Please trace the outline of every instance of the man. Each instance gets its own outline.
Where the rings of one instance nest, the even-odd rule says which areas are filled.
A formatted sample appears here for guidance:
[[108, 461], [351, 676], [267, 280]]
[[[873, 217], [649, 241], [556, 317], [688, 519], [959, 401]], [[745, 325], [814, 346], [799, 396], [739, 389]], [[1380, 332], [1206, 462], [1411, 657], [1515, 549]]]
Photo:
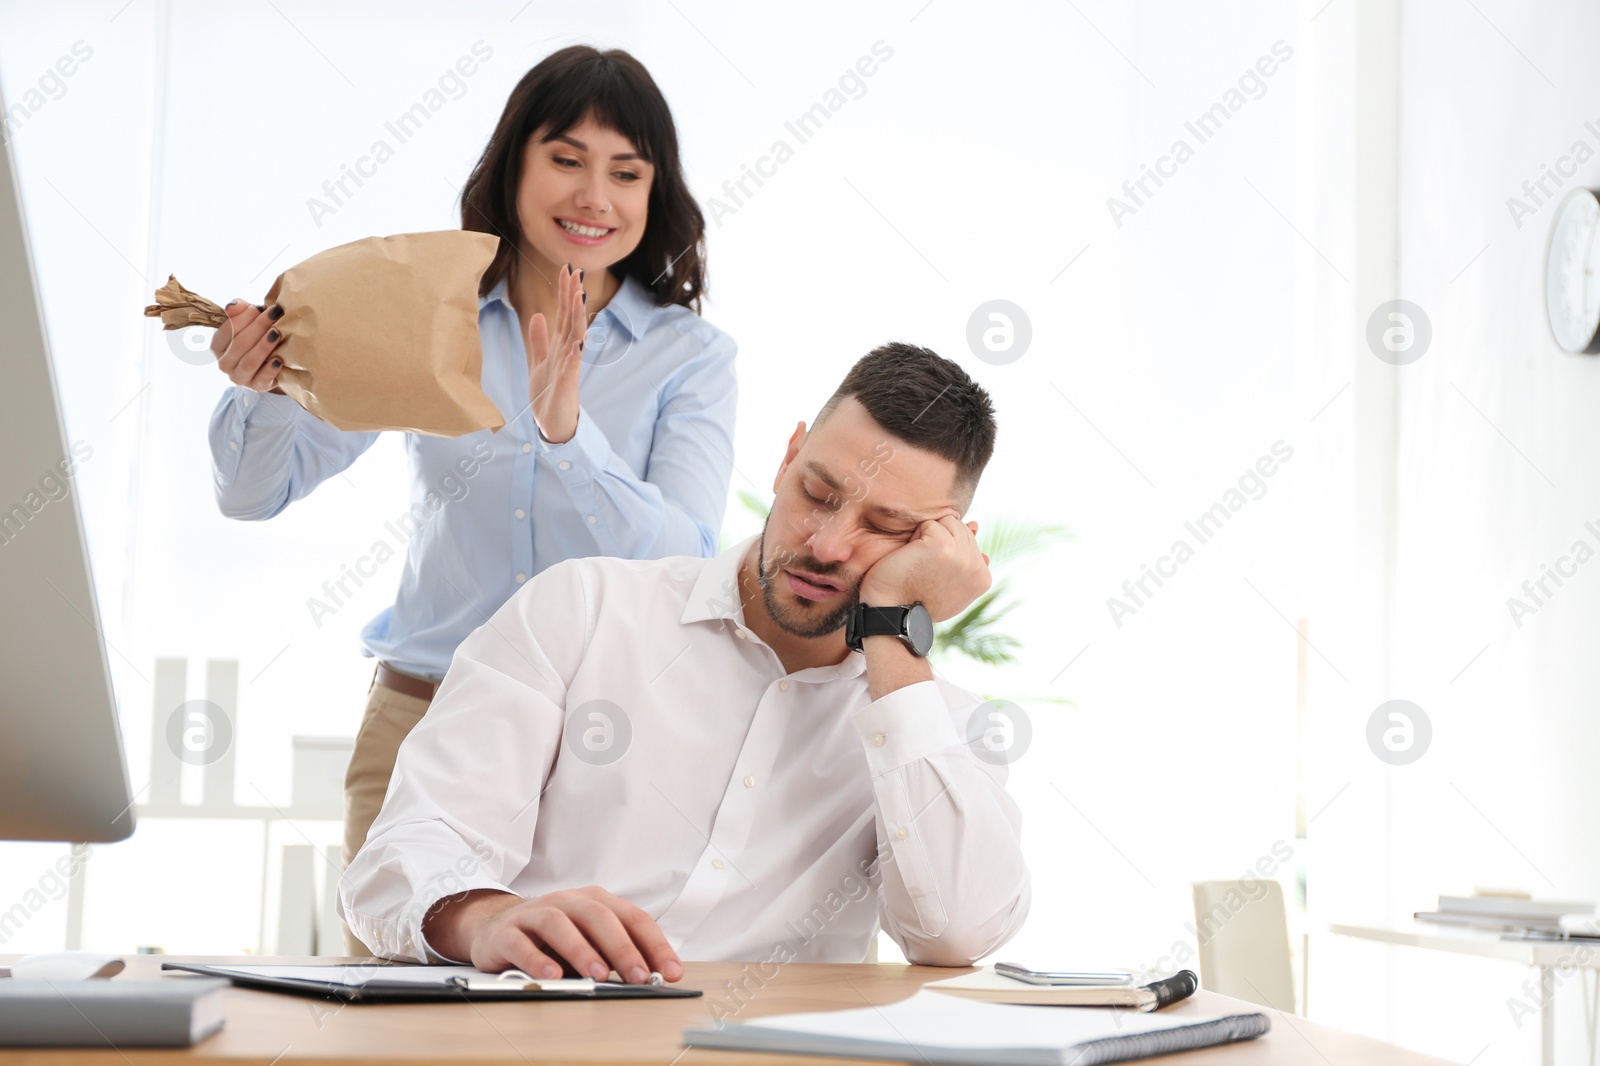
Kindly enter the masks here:
[[1003, 788], [1005, 772], [973, 741], [990, 722], [981, 699], [935, 677], [926, 659], [933, 621], [953, 617], [991, 586], [988, 563], [963, 517], [994, 446], [995, 425], [989, 396], [955, 364], [925, 349], [893, 342], [860, 359], [809, 429], [799, 422], [774, 481], [775, 501], [762, 533], [712, 559], [574, 559], [546, 569], [460, 644], [430, 711], [403, 744], [382, 810], [341, 883], [340, 912], [357, 936], [382, 956], [556, 975], [682, 978], [680, 955], [702, 960], [861, 961], [880, 922], [913, 963], [963, 967], [1003, 946], [1029, 912], [1030, 878], [1019, 847], [1020, 812]]

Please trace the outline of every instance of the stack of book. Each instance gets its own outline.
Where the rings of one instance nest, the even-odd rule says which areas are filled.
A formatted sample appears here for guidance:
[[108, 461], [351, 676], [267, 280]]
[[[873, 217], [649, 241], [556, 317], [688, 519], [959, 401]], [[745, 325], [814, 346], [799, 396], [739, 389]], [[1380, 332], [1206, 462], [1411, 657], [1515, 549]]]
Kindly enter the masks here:
[[1519, 896], [1481, 894], [1469, 896], [1440, 896], [1438, 910], [1416, 912], [1414, 917], [1419, 921], [1435, 924], [1503, 932], [1523, 932], [1562, 933], [1562, 917], [1577, 916], [1593, 917], [1595, 910], [1595, 902], [1540, 900]]

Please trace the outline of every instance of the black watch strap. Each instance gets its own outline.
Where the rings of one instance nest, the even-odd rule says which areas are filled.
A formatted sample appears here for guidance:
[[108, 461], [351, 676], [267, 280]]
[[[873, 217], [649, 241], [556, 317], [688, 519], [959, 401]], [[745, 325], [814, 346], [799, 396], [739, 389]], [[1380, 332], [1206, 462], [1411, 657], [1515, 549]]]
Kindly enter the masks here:
[[861, 651], [864, 638], [878, 635], [899, 636], [904, 632], [904, 623], [910, 609], [905, 606], [878, 607], [858, 603], [853, 610], [847, 625], [847, 644], [852, 650]]
[[846, 644], [852, 650], [861, 652], [864, 639], [870, 636], [896, 636], [917, 656], [927, 656], [932, 638], [932, 625], [925, 608], [919, 603], [911, 605], [874, 606], [858, 602], [847, 617], [846, 630]]

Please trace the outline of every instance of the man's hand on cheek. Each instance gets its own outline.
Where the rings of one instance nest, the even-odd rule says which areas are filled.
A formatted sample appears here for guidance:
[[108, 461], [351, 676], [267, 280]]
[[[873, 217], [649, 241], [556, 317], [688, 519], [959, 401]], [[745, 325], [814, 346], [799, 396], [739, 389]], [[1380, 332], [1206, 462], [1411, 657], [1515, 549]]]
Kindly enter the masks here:
[[979, 550], [976, 539], [977, 522], [963, 523], [954, 514], [923, 522], [911, 541], [880, 559], [862, 576], [860, 602], [873, 606], [894, 606], [921, 602], [936, 623], [954, 617], [990, 588], [992, 583], [988, 556]]

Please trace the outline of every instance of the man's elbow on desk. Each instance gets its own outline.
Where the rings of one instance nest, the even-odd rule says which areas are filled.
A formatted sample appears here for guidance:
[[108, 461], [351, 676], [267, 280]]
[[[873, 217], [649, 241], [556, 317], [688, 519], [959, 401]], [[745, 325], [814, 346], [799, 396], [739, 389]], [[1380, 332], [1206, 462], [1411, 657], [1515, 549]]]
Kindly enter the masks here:
[[1010, 939], [1010, 932], [1004, 936], [983, 938], [971, 937], [952, 939], [948, 936], [932, 938], [904, 938], [901, 947], [908, 963], [915, 965], [943, 967], [969, 967], [996, 951]]
[[891, 934], [900, 946], [908, 962], [914, 965], [949, 967], [969, 967], [1003, 947], [1020, 929], [1027, 917], [1031, 903], [1031, 878], [1026, 872], [1019, 893], [1009, 908], [992, 920], [975, 926], [959, 927], [954, 923], [948, 923], [938, 936], [891, 930]]

